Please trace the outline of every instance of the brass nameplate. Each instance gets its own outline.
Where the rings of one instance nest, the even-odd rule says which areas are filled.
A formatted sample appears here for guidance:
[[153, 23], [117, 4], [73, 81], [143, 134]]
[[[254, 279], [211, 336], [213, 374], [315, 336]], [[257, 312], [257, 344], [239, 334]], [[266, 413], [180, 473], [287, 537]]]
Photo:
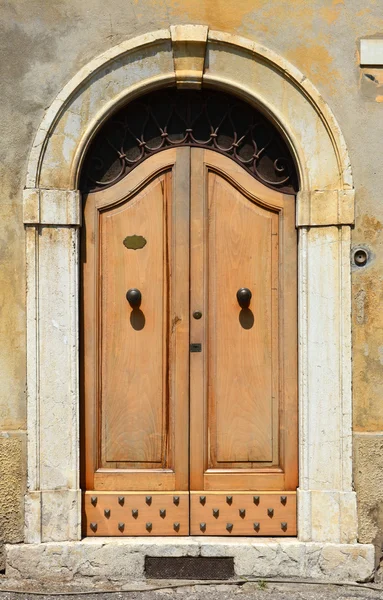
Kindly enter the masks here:
[[141, 249], [146, 245], [147, 241], [143, 236], [135, 235], [131, 235], [133, 236], [127, 236], [123, 241], [124, 246], [128, 249], [132, 249], [134, 250]]

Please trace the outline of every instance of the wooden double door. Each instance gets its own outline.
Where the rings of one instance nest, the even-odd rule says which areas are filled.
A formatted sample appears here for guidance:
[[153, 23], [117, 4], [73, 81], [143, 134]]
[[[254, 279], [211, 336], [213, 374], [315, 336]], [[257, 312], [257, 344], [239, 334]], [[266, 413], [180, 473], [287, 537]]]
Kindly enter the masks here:
[[82, 444], [85, 535], [115, 536], [128, 535], [296, 535], [297, 439], [297, 318], [295, 198], [265, 187], [231, 159], [216, 152], [199, 148], [181, 147], [160, 152], [144, 161], [116, 185], [85, 197], [82, 274], [83, 403]]

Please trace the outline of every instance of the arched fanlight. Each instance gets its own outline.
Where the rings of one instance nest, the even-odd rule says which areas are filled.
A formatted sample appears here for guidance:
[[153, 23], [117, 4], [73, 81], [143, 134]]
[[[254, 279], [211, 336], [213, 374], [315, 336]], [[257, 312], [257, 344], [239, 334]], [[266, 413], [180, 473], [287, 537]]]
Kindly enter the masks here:
[[96, 191], [112, 185], [124, 177], [136, 166], [151, 155], [171, 147], [188, 146], [207, 148], [229, 156], [265, 185], [286, 193], [294, 194], [298, 188], [298, 180], [295, 165], [286, 143], [277, 129], [261, 112], [245, 102], [229, 94], [213, 90], [178, 90], [173, 87], [147, 94], [129, 103], [109, 118], [96, 135], [87, 152], [82, 171], [80, 188], [84, 191]]

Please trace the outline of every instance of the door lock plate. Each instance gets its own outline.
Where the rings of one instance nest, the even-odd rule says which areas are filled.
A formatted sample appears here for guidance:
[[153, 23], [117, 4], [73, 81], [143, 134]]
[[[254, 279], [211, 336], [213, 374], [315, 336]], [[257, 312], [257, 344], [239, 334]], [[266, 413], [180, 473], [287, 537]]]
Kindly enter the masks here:
[[191, 344], [190, 345], [190, 352], [201, 352], [202, 350], [202, 344], [200, 343], [193, 343]]

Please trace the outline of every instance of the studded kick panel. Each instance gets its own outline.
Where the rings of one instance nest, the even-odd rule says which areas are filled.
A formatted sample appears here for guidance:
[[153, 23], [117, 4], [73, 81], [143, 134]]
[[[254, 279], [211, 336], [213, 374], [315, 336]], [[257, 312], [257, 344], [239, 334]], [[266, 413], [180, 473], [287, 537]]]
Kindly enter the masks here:
[[189, 494], [184, 492], [158, 493], [148, 493], [100, 492], [84, 492], [84, 534], [88, 536], [164, 536], [168, 535], [177, 536], [189, 535]]
[[83, 531], [86, 536], [175, 536], [200, 535], [215, 536], [293, 536], [297, 535], [296, 520], [296, 492], [275, 492], [271, 493], [259, 492], [190, 492], [190, 531], [189, 527], [189, 493], [181, 492], [160, 493], [156, 492], [141, 493], [105, 492], [88, 491], [84, 493], [84, 524]]
[[296, 492], [261, 493], [219, 492], [191, 492], [191, 535], [247, 536], [296, 536], [297, 532], [296, 523]]

